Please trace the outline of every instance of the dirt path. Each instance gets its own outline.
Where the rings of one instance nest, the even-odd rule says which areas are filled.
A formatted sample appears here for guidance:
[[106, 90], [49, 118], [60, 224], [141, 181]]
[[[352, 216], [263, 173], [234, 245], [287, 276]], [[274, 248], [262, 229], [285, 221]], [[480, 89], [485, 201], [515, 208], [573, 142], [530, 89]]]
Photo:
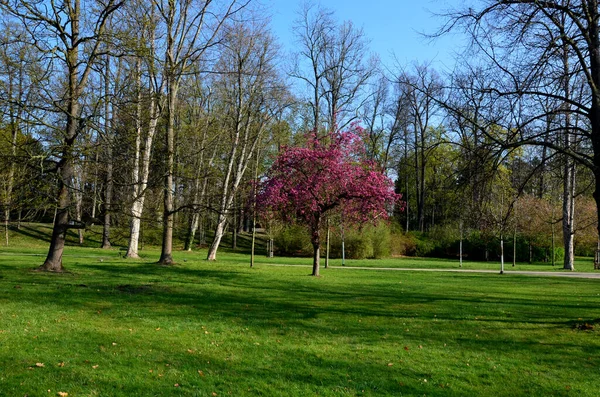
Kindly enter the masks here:
[[[499, 270], [487, 270], [465, 269], [444, 269], [400, 268], [361, 267], [347, 266], [329, 266], [330, 269], [355, 270], [391, 271], [433, 272], [445, 272], [468, 273], [479, 273], [500, 274]], [[512, 275], [539, 276], [544, 277], [566, 277], [573, 278], [596, 279], [600, 279], [600, 273], [566, 272], [552, 272], [530, 271], [505, 270], [503, 276]], [[276, 266], [313, 267], [309, 265], [300, 265], [270, 264], [262, 263], [259, 265]]]

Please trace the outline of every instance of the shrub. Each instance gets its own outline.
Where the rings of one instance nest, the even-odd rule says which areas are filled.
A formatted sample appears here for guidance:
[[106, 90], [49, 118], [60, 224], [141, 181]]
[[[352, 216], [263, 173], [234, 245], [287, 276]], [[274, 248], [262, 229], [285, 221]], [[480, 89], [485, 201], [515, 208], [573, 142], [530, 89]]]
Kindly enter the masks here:
[[[386, 257], [390, 255], [391, 247], [391, 233], [389, 223], [381, 222], [375, 226], [371, 225], [366, 225], [361, 229], [350, 229], [345, 231], [345, 237], [344, 241], [345, 249], [345, 257], [351, 259], [374, 259]], [[341, 258], [342, 254], [342, 244], [341, 234], [337, 228], [332, 228], [330, 248], [330, 257], [335, 258]]]
[[298, 225], [291, 225], [283, 228], [275, 234], [274, 239], [275, 251], [276, 255], [285, 256], [312, 256], [312, 248], [307, 230], [303, 227]]

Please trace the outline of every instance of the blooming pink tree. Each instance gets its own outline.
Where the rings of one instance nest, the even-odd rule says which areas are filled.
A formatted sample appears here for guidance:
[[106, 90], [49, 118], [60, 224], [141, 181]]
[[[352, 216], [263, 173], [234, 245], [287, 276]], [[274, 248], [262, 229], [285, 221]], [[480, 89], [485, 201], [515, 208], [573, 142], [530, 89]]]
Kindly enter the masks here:
[[364, 143], [360, 137], [361, 127], [354, 126], [352, 131], [331, 133], [319, 139], [314, 136], [310, 137], [305, 147], [286, 147], [279, 154], [269, 172], [267, 178], [257, 199], [260, 210], [288, 221], [297, 221], [306, 225], [311, 233], [311, 241], [313, 248], [313, 276], [319, 276], [320, 243], [320, 230], [323, 221], [330, 212], [340, 212], [346, 222], [360, 223], [379, 218], [386, 218], [390, 209], [401, 197], [394, 192], [392, 181], [380, 171], [374, 163], [364, 159]]

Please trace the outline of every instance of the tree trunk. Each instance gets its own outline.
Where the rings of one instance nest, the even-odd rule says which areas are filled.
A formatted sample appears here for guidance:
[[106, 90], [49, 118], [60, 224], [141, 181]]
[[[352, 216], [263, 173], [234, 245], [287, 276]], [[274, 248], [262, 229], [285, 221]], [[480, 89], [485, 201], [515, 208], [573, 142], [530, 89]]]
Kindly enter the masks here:
[[325, 264], [325, 268], [328, 268], [329, 266], [330, 246], [330, 230], [329, 219], [327, 219], [327, 225], [326, 244], [326, 251]]
[[512, 267], [514, 267], [516, 266], [516, 262], [517, 244], [517, 230], [516, 225], [513, 232], [513, 256]]
[[[69, 71], [69, 101], [67, 106], [65, 135], [62, 145], [62, 153], [58, 164], [59, 184], [59, 192], [54, 225], [49, 250], [45, 261], [38, 269], [43, 271], [60, 272], [64, 271], [62, 264], [62, 258], [67, 230], [69, 225], [70, 188], [74, 175], [73, 147], [79, 131], [78, 121], [80, 106], [78, 102], [82, 88], [77, 69], [78, 59], [78, 48], [67, 49], [67, 57], [69, 65], [74, 65]], [[79, 3], [76, 1], [75, 15], [72, 27], [78, 30], [79, 16]], [[78, 31], [72, 35], [77, 38]]]
[[463, 262], [463, 222], [461, 219], [460, 224], [460, 233], [459, 252], [459, 267], [462, 268]]
[[168, 101], [168, 110], [166, 140], [166, 173], [164, 181], [164, 202], [163, 225], [163, 236], [161, 254], [159, 261], [160, 264], [165, 265], [173, 264], [172, 251], [173, 235], [174, 213], [174, 188], [173, 184], [174, 162], [174, 131], [175, 117], [177, 89], [176, 83], [171, 76], [172, 80], [168, 83], [169, 87], [168, 92], [169, 96]]
[[[78, 171], [75, 171], [75, 177], [73, 183], [75, 188], [73, 194], [75, 202], [75, 212], [76, 220], [81, 224], [82, 216], [83, 196], [84, 192], [85, 180], [85, 175], [82, 164], [80, 167], [77, 167]], [[83, 227], [78, 229], [79, 244], [82, 245], [84, 241], [84, 231]]]
[[[10, 214], [12, 202], [12, 194], [14, 181], [14, 177], [16, 169], [16, 151], [18, 128], [17, 123], [17, 119], [14, 115], [14, 111], [11, 104], [10, 115], [12, 119], [10, 123], [11, 135], [11, 151], [10, 149], [11, 156], [6, 190], [5, 194], [4, 211], [5, 241], [7, 247], [9, 244], [9, 230]], [[9, 91], [9, 98], [12, 98], [13, 85], [12, 78], [10, 78]], [[19, 93], [20, 97], [21, 93]]]
[[[72, 149], [76, 134], [75, 116], [67, 118], [67, 130], [71, 139], [66, 139], [61, 158], [61, 164], [59, 170], [59, 193], [55, 219], [48, 253], [45, 261], [38, 270], [54, 272], [63, 272], [62, 258], [65, 242], [66, 234], [68, 230], [69, 222], [69, 208], [71, 204], [69, 186], [74, 177]], [[78, 106], [71, 103], [71, 110], [70, 115], [77, 114]]]
[[45, 262], [40, 266], [39, 270], [54, 272], [63, 272], [62, 257], [69, 220], [68, 209], [70, 202], [68, 185], [64, 182], [70, 171], [63, 168], [61, 171], [61, 176], [59, 190], [59, 196], [54, 225], [49, 250]]
[[[570, 157], [565, 156], [563, 188], [563, 232], [564, 256], [564, 269], [574, 271], [574, 214], [575, 180], [575, 162]], [[566, 100], [564, 105], [565, 115], [564, 138], [564, 146], [567, 151], [573, 149], [575, 136], [571, 131], [571, 121], [570, 106]], [[563, 41], [563, 58], [564, 76], [563, 81], [564, 87], [564, 95], [567, 100], [571, 98], [569, 57], [567, 43]]]
[[105, 75], [105, 105], [104, 124], [106, 164], [105, 194], [104, 207], [104, 217], [101, 249], [111, 249], [110, 234], [113, 188], [113, 141], [112, 137], [113, 133], [113, 126], [112, 126], [114, 114], [111, 117], [110, 112], [111, 112], [109, 98], [110, 98], [109, 75], [110, 66], [109, 59], [110, 59], [107, 55]]
[[187, 237], [185, 242], [184, 249], [186, 251], [191, 251], [194, 244], [195, 234], [198, 229], [199, 225], [200, 214], [198, 211], [194, 210], [190, 219]]
[[136, 116], [136, 143], [132, 176], [133, 188], [132, 196], [133, 200], [131, 208], [130, 235], [127, 253], [124, 255], [128, 258], [139, 258], [138, 248], [139, 244], [142, 217], [149, 175], [153, 141], [160, 113], [158, 104], [157, 94], [152, 90], [150, 94], [150, 100], [149, 109], [150, 119], [147, 133], [143, 149], [143, 153], [141, 148], [142, 132], [141, 73], [141, 61], [138, 60], [137, 65], [138, 70], [137, 77], [138, 92]]
[[501, 234], [500, 243], [500, 251], [501, 267], [500, 274], [503, 274], [504, 272], [504, 242], [503, 237]]
[[104, 217], [101, 249], [111, 249], [110, 237], [111, 215], [111, 210], [113, 190], [113, 171], [112, 148], [112, 142], [108, 139], [106, 151], [107, 158], [106, 181], [104, 207]]
[[312, 226], [311, 237], [311, 241], [313, 248], [313, 267], [312, 276], [320, 277], [320, 227], [321, 223], [318, 217], [317, 218]]
[[207, 260], [211, 261], [215, 261], [216, 257], [217, 249], [224, 234], [225, 227], [227, 222], [227, 218], [225, 214], [219, 214], [217, 224], [213, 241], [208, 251]]
[[94, 173], [93, 186], [93, 194], [91, 210], [92, 225], [94, 225], [96, 216], [96, 211], [98, 195], [98, 176], [99, 158], [99, 154], [97, 149], [95, 152]]

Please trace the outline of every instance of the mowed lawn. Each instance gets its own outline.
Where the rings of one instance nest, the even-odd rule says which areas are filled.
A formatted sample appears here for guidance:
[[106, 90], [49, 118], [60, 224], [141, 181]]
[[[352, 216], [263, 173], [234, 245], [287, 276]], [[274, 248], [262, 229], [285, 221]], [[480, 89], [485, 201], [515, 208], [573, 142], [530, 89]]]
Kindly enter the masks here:
[[[217, 263], [204, 262], [205, 252], [175, 252], [176, 266], [161, 267], [153, 263], [159, 257], [156, 251], [145, 251], [146, 260], [121, 260], [117, 251], [67, 247], [64, 260], [67, 274], [47, 274], [30, 271], [43, 261], [43, 247], [0, 249], [0, 396], [9, 396], [299, 396], [398, 396], [421, 395], [464, 396], [599, 396], [600, 390], [600, 280], [489, 274], [436, 273], [340, 269], [322, 269], [322, 278], [309, 277], [310, 267], [260, 265], [249, 269], [247, 255], [221, 253]], [[273, 263], [287, 263], [283, 257]]]

